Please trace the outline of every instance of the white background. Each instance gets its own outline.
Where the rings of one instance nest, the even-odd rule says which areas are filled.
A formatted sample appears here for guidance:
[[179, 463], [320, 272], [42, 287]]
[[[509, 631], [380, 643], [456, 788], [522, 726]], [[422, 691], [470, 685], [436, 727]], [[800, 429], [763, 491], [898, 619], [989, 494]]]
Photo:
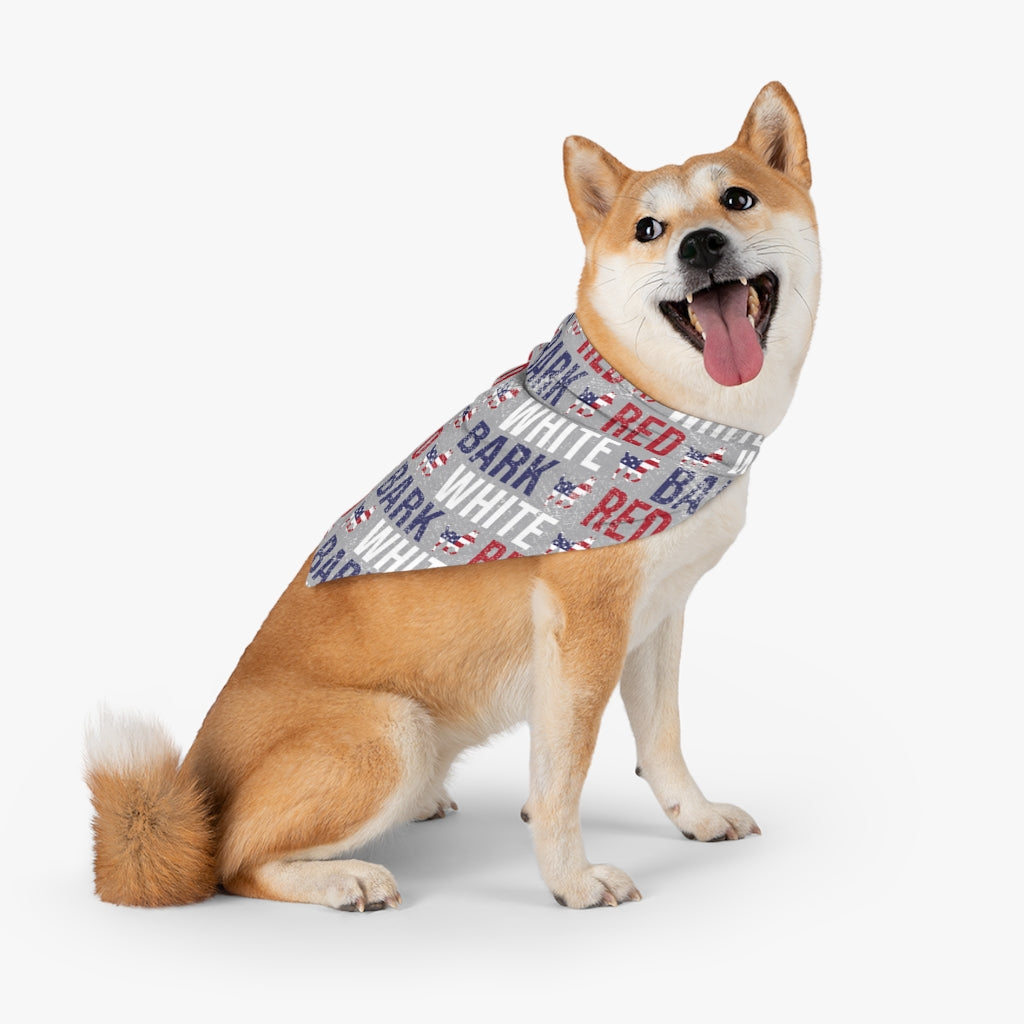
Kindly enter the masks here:
[[[620, 1011], [638, 1019], [769, 1015], [793, 1021], [1005, 1019], [1020, 1008], [1009, 974], [1020, 967], [1019, 544], [1015, 460], [1021, 362], [1018, 162], [1005, 141], [1019, 134], [1021, 83], [1014, 31], [986, 0], [945, 15], [937, 4], [659, 3], [378, 4], [371, 14], [344, 3], [39, 3], [6, 3], [0, 16], [0, 322], [3, 357], [3, 789], [4, 1003], [28, 1002], [21, 1020], [102, 1008], [110, 1020], [349, 1018], [353, 1012], [393, 1021], [443, 1011], [460, 1020]], [[395, 871], [406, 902], [400, 911], [361, 916], [223, 897], [192, 908], [145, 912], [102, 905], [91, 893], [90, 807], [80, 773], [82, 725], [99, 702], [156, 713], [185, 746], [264, 614], [331, 521], [406, 449], [409, 435], [362, 446], [381, 387], [405, 404], [417, 439], [495, 373], [517, 362], [572, 309], [582, 250], [560, 178], [562, 137], [583, 133], [643, 169], [728, 145], [760, 86], [778, 77], [800, 105], [810, 142], [826, 270], [818, 329], [796, 402], [753, 471], [748, 529], [691, 601], [682, 680], [685, 751], [706, 793], [752, 811], [765, 834], [736, 844], [690, 844], [675, 834], [633, 771], [633, 748], [617, 696], [609, 708], [582, 810], [589, 855], [629, 870], [646, 898], [619, 909], [575, 913], [558, 908], [540, 882], [519, 808], [527, 790], [525, 730], [468, 755], [453, 780], [458, 815], [401, 831], [371, 852]]]

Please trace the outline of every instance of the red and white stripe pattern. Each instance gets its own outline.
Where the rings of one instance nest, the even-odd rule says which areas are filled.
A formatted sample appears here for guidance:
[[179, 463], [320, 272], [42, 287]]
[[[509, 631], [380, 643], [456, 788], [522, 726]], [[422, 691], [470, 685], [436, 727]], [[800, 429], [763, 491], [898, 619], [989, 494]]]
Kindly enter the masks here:
[[600, 396], [589, 398], [585, 395], [569, 406], [568, 412], [575, 413], [585, 418], [593, 417], [595, 411], [613, 402], [615, 397], [614, 393], [607, 393]]
[[516, 387], [499, 386], [487, 396], [486, 403], [492, 409], [497, 409], [502, 403], [514, 398], [519, 394], [521, 389]]
[[572, 507], [578, 499], [591, 492], [597, 476], [592, 476], [569, 490], [568, 488], [561, 490], [557, 488], [545, 499], [545, 507], [554, 502], [555, 508], [568, 509]]
[[653, 457], [641, 460], [637, 455], [627, 452], [620, 460], [619, 464], [613, 474], [613, 478], [621, 477], [631, 482], [638, 482], [648, 470], [657, 469], [660, 465], [660, 459]]
[[474, 530], [460, 536], [456, 532], [449, 529], [443, 530], [440, 538], [435, 544], [433, 550], [437, 550], [439, 546], [444, 553], [455, 554], [465, 545], [475, 543], [479, 531]]
[[371, 506], [367, 509], [364, 505], [359, 505], [345, 523], [346, 531], [352, 532], [362, 523], [367, 521], [372, 515], [377, 506]]
[[561, 532], [555, 539], [545, 552], [545, 554], [551, 554], [560, 552], [588, 550], [594, 542], [594, 537], [589, 537], [583, 540], [574, 542], [569, 541]]
[[722, 447], [709, 454], [704, 455], [695, 449], [691, 449], [681, 460], [679, 465], [694, 464], [709, 466], [716, 462], [722, 462], [726, 449]]
[[475, 406], [470, 406], [461, 412], [453, 421], [453, 426], [457, 429], [462, 427], [472, 419], [477, 410]]
[[438, 453], [435, 446], [424, 456], [420, 463], [420, 469], [423, 475], [428, 477], [437, 469], [446, 464], [453, 453], [453, 449], [449, 449], [443, 453]]

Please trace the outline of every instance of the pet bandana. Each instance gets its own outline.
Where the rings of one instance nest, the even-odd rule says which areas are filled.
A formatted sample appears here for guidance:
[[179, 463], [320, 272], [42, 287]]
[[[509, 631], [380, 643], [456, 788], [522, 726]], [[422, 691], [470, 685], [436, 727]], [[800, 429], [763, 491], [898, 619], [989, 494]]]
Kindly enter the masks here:
[[527, 363], [510, 371], [424, 441], [389, 476], [337, 520], [316, 550], [306, 582], [308, 586], [360, 574], [423, 569], [595, 548], [655, 535], [690, 516], [748, 469], [762, 444], [762, 435], [677, 412], [645, 395], [604, 362], [572, 314], [561, 324], [551, 341], [534, 349]]

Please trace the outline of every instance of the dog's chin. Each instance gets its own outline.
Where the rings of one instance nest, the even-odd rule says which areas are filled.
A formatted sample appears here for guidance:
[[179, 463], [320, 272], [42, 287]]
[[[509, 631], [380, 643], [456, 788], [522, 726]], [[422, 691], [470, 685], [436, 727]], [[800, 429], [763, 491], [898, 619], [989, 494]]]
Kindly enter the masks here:
[[766, 273], [754, 278], [715, 283], [680, 300], [667, 300], [660, 303], [659, 310], [677, 334], [703, 355], [705, 370], [719, 384], [730, 387], [750, 382], [761, 372], [767, 334], [774, 313], [778, 283], [774, 274]]

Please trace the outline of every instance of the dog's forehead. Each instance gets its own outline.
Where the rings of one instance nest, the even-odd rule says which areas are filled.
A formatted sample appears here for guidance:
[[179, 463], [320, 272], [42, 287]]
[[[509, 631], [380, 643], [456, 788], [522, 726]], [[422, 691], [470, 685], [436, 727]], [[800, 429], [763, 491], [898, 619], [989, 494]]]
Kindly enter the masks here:
[[694, 209], [707, 201], [710, 196], [717, 197], [729, 177], [728, 168], [720, 162], [705, 163], [666, 167], [650, 173], [643, 197], [644, 204], [653, 210], [677, 209], [682, 210]]

